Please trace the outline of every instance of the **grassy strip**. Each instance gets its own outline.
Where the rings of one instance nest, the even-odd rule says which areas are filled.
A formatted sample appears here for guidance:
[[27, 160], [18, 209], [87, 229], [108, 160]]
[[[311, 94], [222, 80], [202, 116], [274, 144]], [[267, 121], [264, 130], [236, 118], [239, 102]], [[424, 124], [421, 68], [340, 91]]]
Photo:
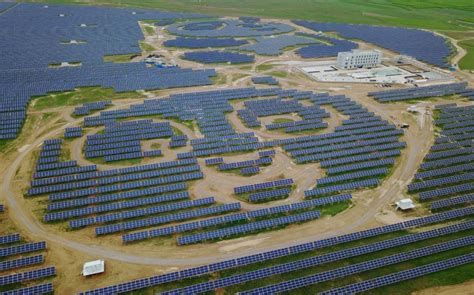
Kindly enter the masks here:
[[468, 40], [460, 42], [459, 41], [459, 45], [464, 48], [467, 52], [467, 54], [461, 59], [459, 63], [459, 67], [464, 70], [474, 70], [474, 39], [470, 39], [472, 40]]
[[51, 108], [80, 105], [85, 103], [94, 102], [105, 100], [122, 99], [136, 99], [144, 97], [137, 92], [126, 92], [116, 93], [112, 88], [89, 87], [85, 87], [83, 88], [79, 88], [74, 91], [59, 93], [55, 93], [44, 96], [34, 98], [34, 99], [31, 103], [31, 108], [34, 110], [39, 111]]
[[122, 55], [112, 55], [104, 56], [104, 62], [122, 63], [126, 63], [131, 61], [136, 55], [132, 54], [124, 54]]

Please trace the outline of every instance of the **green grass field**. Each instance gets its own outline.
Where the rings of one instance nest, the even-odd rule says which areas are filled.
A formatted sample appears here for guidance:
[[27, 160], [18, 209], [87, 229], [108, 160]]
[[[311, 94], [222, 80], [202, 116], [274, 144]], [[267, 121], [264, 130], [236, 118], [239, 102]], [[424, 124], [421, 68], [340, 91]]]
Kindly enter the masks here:
[[466, 56], [465, 56], [460, 60], [459, 65], [460, 69], [474, 70], [474, 39], [470, 39], [472, 40], [468, 40], [460, 42], [459, 45], [464, 48], [467, 52]]

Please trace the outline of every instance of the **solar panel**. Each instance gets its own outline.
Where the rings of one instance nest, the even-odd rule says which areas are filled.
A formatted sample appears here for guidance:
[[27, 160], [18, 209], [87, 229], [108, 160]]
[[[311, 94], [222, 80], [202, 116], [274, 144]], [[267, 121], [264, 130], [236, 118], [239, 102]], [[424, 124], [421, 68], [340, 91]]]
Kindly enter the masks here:
[[[315, 284], [348, 276], [398, 263], [422, 257], [457, 248], [469, 245], [473, 242], [473, 237], [466, 237], [439, 244], [396, 254], [351, 265], [320, 273], [274, 284], [238, 293], [247, 295], [254, 294], [266, 294], [284, 292], [299, 288], [301, 288]], [[289, 270], [283, 269], [279, 273], [272, 272], [273, 275], [284, 272], [291, 271]], [[252, 279], [257, 279], [263, 276], [252, 276]]]
[[0, 236], [0, 245], [8, 244], [12, 243], [19, 242], [21, 238], [20, 235], [21, 234], [16, 233], [14, 234], [7, 235], [3, 236]]
[[[298, 253], [312, 250], [316, 248], [322, 248], [350, 241], [354, 241], [369, 237], [372, 237], [400, 230], [439, 222], [458, 218], [470, 215], [474, 213], [474, 207], [469, 207], [460, 209], [454, 210], [419, 218], [404, 222], [386, 226], [371, 229], [342, 236], [339, 236], [340, 240], [339, 242], [337, 237], [331, 238], [308, 243], [308, 247], [301, 251], [292, 252], [293, 247], [288, 248], [290, 253]], [[164, 282], [169, 282], [179, 280], [179, 272], [174, 272], [172, 273], [166, 274], [150, 278], [154, 285], [160, 284]], [[236, 267], [236, 260], [232, 259], [210, 265], [210, 271], [213, 271]], [[116, 290], [125, 284], [131, 284], [132, 282], [116, 285], [85, 292], [80, 294], [100, 294], [117, 292]], [[451, 228], [457, 227], [459, 230], [463, 230], [473, 226], [468, 222], [463, 225], [455, 225]]]
[[43, 284], [33, 286], [17, 289], [12, 290], [8, 291], [2, 293], [2, 295], [11, 295], [32, 294], [46, 294], [53, 293], [53, 287], [52, 283], [47, 283]]
[[467, 254], [421, 266], [391, 274], [374, 278], [375, 279], [368, 280], [323, 292], [319, 293], [324, 295], [335, 294], [361, 292], [384, 286], [411, 279], [440, 271], [462, 265], [474, 262], [474, 254], [472, 253]]

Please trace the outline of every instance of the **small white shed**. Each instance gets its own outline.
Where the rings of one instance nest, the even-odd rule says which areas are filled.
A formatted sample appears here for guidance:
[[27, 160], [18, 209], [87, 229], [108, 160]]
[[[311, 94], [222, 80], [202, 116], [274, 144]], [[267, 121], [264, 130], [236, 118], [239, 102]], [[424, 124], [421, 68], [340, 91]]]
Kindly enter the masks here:
[[415, 206], [412, 200], [408, 198], [407, 198], [396, 202], [397, 208], [397, 209], [404, 210], [402, 211], [407, 210], [415, 208]]
[[84, 263], [83, 268], [82, 275], [86, 277], [89, 276], [97, 274], [102, 273], [105, 271], [105, 261], [103, 260], [94, 260], [96, 261], [92, 261]]

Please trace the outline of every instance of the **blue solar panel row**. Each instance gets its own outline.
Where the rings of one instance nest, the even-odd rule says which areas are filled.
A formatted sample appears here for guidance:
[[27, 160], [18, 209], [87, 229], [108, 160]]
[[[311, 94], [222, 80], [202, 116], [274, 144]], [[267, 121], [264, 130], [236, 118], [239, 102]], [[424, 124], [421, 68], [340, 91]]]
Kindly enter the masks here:
[[181, 221], [199, 217], [218, 214], [228, 212], [235, 211], [240, 209], [240, 203], [233, 203], [231, 204], [227, 204], [206, 208], [189, 211], [178, 212], [178, 213], [137, 220], [115, 224], [98, 227], [95, 230], [96, 235], [102, 235], [128, 230], [149, 226], [165, 224], [165, 223]]
[[48, 198], [51, 201], [55, 201], [76, 198], [119, 191], [135, 189], [139, 188], [159, 185], [182, 182], [198, 179], [200, 179], [204, 176], [202, 172], [193, 172], [184, 174], [168, 176], [159, 178], [148, 179], [139, 181], [129, 182], [123, 182], [118, 184], [110, 185], [105, 186], [93, 187], [71, 191], [56, 193], [49, 195]]
[[255, 43], [241, 46], [240, 45], [239, 49], [245, 51], [251, 51], [256, 53], [260, 55], [278, 55], [282, 54], [285, 48], [292, 46], [304, 45], [318, 43], [320, 42], [316, 39], [306, 35], [273, 35], [269, 37], [255, 37]]
[[350, 173], [337, 175], [333, 176], [324, 177], [317, 180], [316, 182], [318, 186], [332, 184], [337, 183], [369, 177], [385, 175], [389, 173], [389, 169], [385, 168], [378, 168], [376, 169], [371, 169], [354, 172]]
[[245, 54], [229, 52], [219, 51], [202, 51], [198, 52], [186, 52], [182, 57], [185, 59], [193, 61], [207, 64], [216, 63], [228, 63], [232, 64], [245, 63], [249, 63], [254, 61], [254, 56]]
[[392, 90], [388, 90], [377, 92], [370, 92], [369, 95], [373, 97], [377, 100], [381, 102], [389, 102], [405, 100], [419, 99], [440, 96], [455, 94], [464, 90], [467, 84], [465, 83], [450, 83], [452, 84], [447, 84], [428, 86], [417, 87], [411, 88], [407, 88]]
[[466, 195], [458, 197], [442, 200], [435, 201], [431, 203], [431, 210], [435, 210], [442, 209], [453, 206], [455, 206], [463, 204], [469, 204], [473, 202], [474, 202], [474, 195], [470, 194], [471, 195]]
[[295, 145], [299, 145], [300, 149], [294, 149], [289, 152], [293, 157], [304, 155], [319, 154], [323, 153], [341, 151], [346, 150], [350, 150], [356, 148], [362, 148], [368, 146], [378, 145], [385, 144], [394, 143], [398, 141], [398, 137], [383, 137], [379, 138], [371, 139], [367, 140], [363, 140], [352, 142], [353, 141], [347, 142], [334, 144], [323, 146], [304, 148], [304, 143]]
[[31, 265], [41, 264], [45, 261], [43, 255], [37, 255], [35, 256], [30, 256], [12, 260], [8, 260], [0, 262], [0, 271], [9, 270], [27, 266], [33, 266]]
[[426, 179], [443, 176], [455, 174], [455, 173], [466, 172], [474, 171], [474, 163], [468, 163], [470, 164], [465, 164], [453, 166], [451, 166], [444, 168], [438, 168], [433, 170], [429, 170], [418, 172], [415, 175], [415, 179], [419, 180]]
[[73, 182], [67, 182], [56, 184], [47, 183], [47, 179], [41, 179], [33, 183], [44, 185], [40, 187], [36, 186], [28, 190], [28, 195], [35, 195], [47, 193], [66, 191], [77, 189], [100, 186], [115, 184], [119, 184], [125, 182], [129, 182], [137, 180], [141, 180], [154, 179], [161, 176], [162, 183], [181, 181], [188, 177], [194, 178], [195, 176], [188, 173], [195, 173], [201, 170], [199, 165], [191, 165], [180, 167], [172, 168], [128, 174], [92, 179], [81, 180]]
[[273, 85], [277, 85], [279, 84], [277, 80], [274, 77], [270, 76], [260, 76], [258, 77], [252, 77], [251, 79], [254, 84], [260, 84]]
[[433, 188], [438, 187], [442, 187], [453, 184], [457, 183], [466, 182], [474, 180], [474, 173], [467, 173], [465, 174], [461, 174], [450, 176], [423, 181], [412, 183], [408, 185], [408, 190], [410, 193], [416, 191], [424, 190]]
[[205, 160], [205, 164], [209, 166], [214, 165], [222, 164], [224, 161], [222, 157], [218, 157], [220, 158], [210, 158]]
[[54, 276], [56, 275], [56, 271], [55, 267], [46, 267], [48, 268], [37, 269], [21, 273], [17, 273], [9, 275], [1, 276], [0, 279], [0, 286], [8, 285], [25, 282], [26, 281], [32, 280]]
[[[177, 183], [179, 184], [174, 184], [143, 189], [132, 191], [109, 194], [98, 196], [78, 199], [65, 201], [61, 202], [55, 202], [48, 205], [47, 209], [48, 211], [65, 209], [70, 208], [86, 206], [96, 204], [105, 203], [124, 200], [129, 199], [143, 197], [153, 195], [158, 195], [169, 192], [185, 190], [187, 189], [187, 183]], [[166, 201], [171, 197], [167, 195], [162, 196], [156, 196], [161, 200]]]
[[12, 290], [8, 291], [2, 293], [2, 295], [13, 295], [40, 294], [48, 294], [53, 293], [54, 289], [52, 283], [47, 283], [43, 284], [33, 286], [17, 289]]
[[[44, 221], [47, 222], [67, 219], [101, 213], [131, 208], [163, 203], [164, 202], [176, 201], [185, 199], [189, 198], [189, 193], [185, 191], [171, 194], [155, 196], [145, 198], [141, 198], [136, 200], [130, 200], [119, 202], [111, 203], [78, 209], [75, 209], [67, 211], [62, 211], [50, 213], [44, 215]], [[48, 206], [48, 210], [57, 208], [50, 208], [57, 203], [53, 203]]]
[[377, 178], [370, 178], [372, 179], [367, 179], [351, 182], [331, 186], [323, 187], [318, 187], [304, 192], [305, 198], [316, 197], [331, 194], [333, 194], [349, 190], [377, 186], [381, 181]]
[[86, 103], [81, 106], [76, 107], [74, 110], [74, 115], [79, 116], [89, 115], [91, 111], [102, 110], [106, 108], [108, 106], [112, 105], [112, 101], [100, 101], [98, 102]]
[[265, 220], [231, 227], [202, 233], [195, 234], [179, 237], [177, 241], [179, 245], [187, 245], [196, 243], [208, 240], [219, 239], [231, 236], [238, 234], [261, 230], [263, 229], [285, 225], [293, 223], [308, 221], [314, 219], [321, 217], [319, 211], [308, 211], [300, 214]]
[[34, 243], [31, 243], [8, 247], [4, 248], [0, 248], [0, 257], [3, 257], [15, 255], [32, 252], [38, 251], [47, 249], [46, 248], [46, 242], [38, 242]]
[[243, 45], [249, 42], [245, 40], [239, 40], [232, 38], [197, 38], [177, 37], [176, 39], [168, 40], [162, 43], [164, 46], [169, 47], [191, 48], [195, 49], [198, 48], [221, 47], [227, 47], [238, 46]]
[[322, 147], [328, 145], [347, 143], [355, 141], [367, 141], [371, 139], [389, 137], [395, 137], [403, 134], [403, 131], [399, 130], [393, 130], [391, 131], [386, 131], [382, 132], [370, 133], [359, 135], [342, 134], [344, 132], [331, 133], [326, 135], [327, 139], [323, 137], [317, 136], [309, 136], [293, 138], [277, 142], [277, 145], [283, 145], [284, 149], [288, 151], [314, 147]]
[[131, 211], [123, 211], [115, 213], [104, 215], [100, 215], [83, 219], [73, 220], [69, 222], [69, 228], [77, 228], [97, 224], [104, 224], [112, 222], [146, 216], [149, 215], [154, 215], [174, 211], [191, 208], [214, 204], [216, 202], [212, 196], [207, 198], [197, 199], [198, 200], [185, 201], [158, 206], [151, 207], [147, 207], [142, 209], [138, 209]]
[[279, 180], [261, 183], [236, 187], [234, 189], [234, 193], [238, 194], [250, 192], [255, 191], [270, 189], [272, 188], [284, 186], [290, 186], [294, 183], [292, 179], [281, 179], [283, 180]]
[[13, 243], [19, 242], [21, 238], [20, 235], [21, 234], [15, 233], [14, 234], [4, 235], [5, 236], [0, 236], [0, 245], [8, 244]]
[[438, 198], [462, 193], [469, 192], [474, 190], [474, 183], [467, 183], [463, 184], [449, 187], [446, 187], [434, 190], [421, 192], [419, 195], [420, 200], [425, 201], [425, 200], [429, 200], [434, 198]]
[[276, 199], [280, 199], [285, 198], [290, 194], [291, 190], [290, 188], [281, 188], [283, 189], [278, 189], [261, 192], [250, 194], [248, 198], [250, 202], [255, 203], [260, 202], [264, 202]]
[[260, 151], [258, 154], [259, 158], [268, 157], [275, 156], [276, 153], [275, 150], [269, 150], [265, 151]]
[[387, 158], [389, 159], [384, 159], [380, 160], [370, 161], [359, 163], [351, 164], [343, 166], [331, 167], [327, 169], [327, 174], [330, 175], [349, 172], [366, 169], [376, 167], [387, 166], [391, 166], [395, 163], [395, 159], [391, 158]]
[[258, 217], [258, 218], [284, 213], [309, 209], [319, 206], [323, 206], [328, 204], [347, 201], [353, 197], [349, 194], [345, 194], [326, 198], [320, 198], [313, 200], [296, 203], [289, 205], [283, 205], [241, 213], [232, 214], [189, 223], [186, 223], [174, 226], [164, 227], [147, 231], [132, 233], [123, 235], [122, 238], [123, 242], [129, 242], [141, 240], [154, 237], [167, 236], [176, 233], [184, 232], [204, 228], [212, 227], [236, 222], [252, 220]]
[[[250, 256], [246, 256], [236, 259], [219, 262], [202, 267], [198, 267], [176, 272], [151, 277], [88, 291], [79, 294], [84, 295], [93, 295], [114, 294], [120, 291], [132, 291], [175, 281], [180, 279], [187, 278], [221, 270], [237, 267], [253, 263], [257, 261], [264, 261], [278, 257], [296, 253], [300, 253], [326, 247], [358, 240], [410, 228], [436, 223], [474, 214], [474, 207], [465, 208], [449, 211], [403, 222], [367, 230], [345, 235], [294, 246], [287, 248], [265, 252]], [[462, 230], [457, 224], [449, 227], [457, 227]]]
[[243, 176], [248, 176], [258, 174], [260, 172], [260, 168], [258, 166], [256, 167], [248, 167], [240, 169], [240, 174], [245, 175]]
[[96, 166], [90, 166], [78, 167], [81, 168], [91, 168], [89, 169], [75, 169], [66, 175], [63, 175], [52, 178], [46, 178], [36, 179], [31, 182], [31, 186], [35, 187], [40, 186], [68, 183], [93, 179], [97, 179], [98, 184], [104, 184], [143, 178], [147, 175], [163, 176], [166, 175], [178, 174], [186, 172], [199, 170], [196, 159], [186, 159], [184, 160], [176, 161], [134, 166], [126, 168], [105, 170], [103, 171], [96, 171]]
[[[363, 272], [398, 263], [411, 260], [462, 247], [469, 245], [474, 241], [472, 236], [458, 239], [426, 247], [379, 258], [323, 272], [295, 279], [274, 284], [238, 293], [247, 295], [254, 294], [271, 294], [290, 291], [295, 289], [304, 287], [339, 278], [345, 277]], [[260, 276], [256, 276], [251, 278], [256, 280]], [[285, 269], [278, 273], [289, 271]]]
[[352, 164], [353, 163], [373, 160], [378, 159], [392, 158], [401, 154], [400, 149], [394, 149], [394, 150], [375, 152], [361, 155], [349, 157], [345, 157], [332, 160], [327, 160], [320, 163], [321, 167], [326, 168], [342, 165]]
[[331, 295], [351, 293], [358, 293], [392, 284], [422, 276], [458, 266], [468, 264], [474, 262], [474, 253], [469, 253], [464, 255], [424, 265], [407, 270], [394, 273], [368, 280], [323, 292], [319, 293], [322, 295]]
[[42, 171], [33, 173], [33, 178], [35, 179], [52, 177], [57, 176], [68, 175], [72, 174], [89, 172], [96, 171], [97, 169], [96, 165], [91, 165], [89, 166], [73, 167], [54, 170]]

